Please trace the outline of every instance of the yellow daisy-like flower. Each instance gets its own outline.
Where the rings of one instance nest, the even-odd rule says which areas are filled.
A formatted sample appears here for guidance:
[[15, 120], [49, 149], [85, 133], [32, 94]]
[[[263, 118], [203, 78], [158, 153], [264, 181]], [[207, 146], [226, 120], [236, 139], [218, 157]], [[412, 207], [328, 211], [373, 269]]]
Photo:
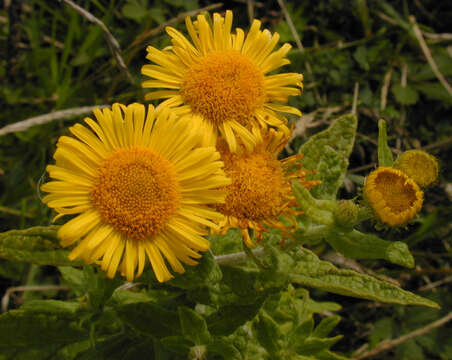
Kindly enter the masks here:
[[166, 31], [172, 38], [172, 46], [161, 51], [151, 46], [147, 48], [147, 59], [156, 64], [143, 66], [141, 73], [153, 79], [142, 82], [144, 88], [162, 88], [167, 90], [154, 91], [147, 94], [145, 99], [166, 99], [163, 104], [175, 107], [178, 114], [189, 114], [208, 122], [214, 131], [221, 134], [234, 152], [237, 146], [236, 135], [241, 138], [244, 145], [250, 150], [252, 143], [252, 137], [245, 127], [265, 127], [269, 125], [277, 127], [288, 133], [287, 120], [281, 113], [301, 114], [298, 109], [280, 104], [287, 102], [289, 96], [301, 94], [303, 75], [296, 73], [286, 73], [267, 75], [272, 71], [290, 62], [285, 56], [292, 47], [286, 43], [276, 51], [273, 51], [279, 40], [278, 33], [271, 34], [268, 30], [260, 30], [261, 22], [254, 20], [247, 36], [241, 28], [236, 29], [235, 34], [231, 33], [233, 15], [231, 11], [226, 11], [225, 18], [215, 12], [212, 28], [204, 15], [199, 15], [194, 23], [190, 18], [186, 17], [186, 26], [192, 42], [174, 28], [168, 26]]
[[439, 168], [438, 163], [435, 157], [422, 150], [410, 150], [401, 154], [394, 164], [394, 167], [402, 171], [418, 184], [421, 188], [426, 187], [434, 182], [438, 177]]
[[[291, 183], [296, 180], [309, 189], [321, 181], [307, 181], [305, 177], [310, 171], [302, 168], [300, 162], [302, 154], [295, 155], [281, 160], [276, 158], [291, 136], [271, 129], [263, 133], [254, 130], [254, 148], [248, 152], [245, 148], [239, 153], [232, 153], [224, 140], [219, 140], [217, 147], [221, 154], [226, 174], [231, 178], [232, 183], [226, 187], [227, 193], [225, 203], [216, 205], [217, 210], [226, 216], [219, 224], [221, 233], [225, 233], [231, 228], [240, 228], [244, 242], [249, 247], [254, 247], [254, 242], [250, 239], [249, 229], [256, 231], [259, 242], [263, 232], [267, 231], [266, 226], [282, 230], [284, 235], [295, 230], [297, 226], [295, 216], [302, 213], [291, 208], [297, 204], [291, 188]], [[285, 217], [291, 225], [284, 225], [277, 216]]]
[[389, 167], [379, 167], [378, 169], [370, 173], [365, 182], [364, 189], [364, 196], [366, 200], [381, 221], [392, 226], [396, 226], [401, 225], [413, 219], [416, 214], [420, 211], [423, 203], [423, 193], [417, 184], [404, 173], [402, 171]]
[[62, 246], [69, 246], [81, 240], [69, 255], [69, 259], [82, 258], [88, 263], [98, 262], [110, 278], [114, 277], [118, 269], [131, 281], [143, 272], [147, 257], [159, 282], [163, 282], [172, 278], [164, 259], [168, 262], [174, 272], [184, 273], [183, 264], [196, 265], [195, 259], [201, 257], [198, 251], [207, 251], [211, 243], [202, 236], [206, 234], [206, 227], [216, 228], [214, 221], [220, 221], [223, 216], [207, 205], [224, 202], [225, 192], [219, 188], [229, 184], [230, 180], [225, 176], [219, 154], [214, 147], [201, 147], [198, 130], [193, 124], [180, 120], [165, 107], [158, 112], [150, 105], [146, 114], [145, 107], [140, 104], [125, 105], [113, 104], [112, 109], [94, 110], [96, 121], [86, 117], [87, 127], [77, 124], [69, 129], [75, 137], [63, 136], [59, 138], [54, 156], [56, 164], [47, 166], [47, 171], [53, 180], [43, 185], [42, 190], [49, 193], [42, 201], [58, 212], [58, 217], [68, 214], [79, 214], [59, 228], [58, 233]]

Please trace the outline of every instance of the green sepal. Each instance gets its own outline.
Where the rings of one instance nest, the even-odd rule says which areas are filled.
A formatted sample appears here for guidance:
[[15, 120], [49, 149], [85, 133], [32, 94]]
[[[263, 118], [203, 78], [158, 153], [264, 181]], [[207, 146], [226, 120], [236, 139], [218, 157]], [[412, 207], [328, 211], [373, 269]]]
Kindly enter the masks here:
[[339, 269], [330, 263], [319, 259], [313, 252], [303, 248], [297, 248], [293, 253], [296, 264], [294, 271], [290, 276], [292, 282], [304, 286], [316, 288], [343, 295], [388, 303], [407, 305], [420, 305], [435, 308], [439, 308], [438, 304], [428, 299], [424, 298], [402, 289], [391, 283], [377, 279], [368, 275], [358, 273], [351, 270]]
[[210, 336], [205, 319], [202, 315], [187, 307], [182, 306], [178, 308], [179, 318], [183, 337], [190, 341], [196, 345], [203, 345], [209, 343], [210, 339]]
[[305, 216], [309, 217], [315, 222], [322, 224], [328, 225], [332, 225], [334, 222], [334, 218], [333, 213], [336, 207], [336, 201], [330, 200], [321, 200], [315, 199], [308, 189], [298, 183], [292, 183], [292, 189], [295, 196], [300, 209], [303, 210]]
[[379, 132], [378, 141], [378, 165], [381, 167], [392, 167], [393, 163], [393, 155], [388, 145], [387, 140], [386, 122], [381, 118], [378, 123]]
[[70, 261], [68, 258], [69, 251], [62, 248], [57, 237], [57, 232], [58, 226], [39, 226], [30, 228], [23, 230], [12, 230], [0, 234], [0, 257], [10, 260], [27, 262], [39, 265], [68, 266], [80, 266], [85, 263], [81, 260]]
[[323, 183], [315, 187], [311, 190], [315, 196], [320, 199], [335, 199], [338, 190], [343, 182], [348, 165], [348, 159], [353, 148], [358, 120], [355, 114], [346, 114], [337, 119], [326, 129], [310, 137], [308, 141], [300, 147], [299, 152], [305, 155], [302, 161], [304, 169], [316, 170], [314, 174], [307, 177], [310, 179], [319, 179]]
[[355, 230], [348, 232], [342, 232], [338, 229], [332, 228], [325, 240], [337, 251], [343, 254], [344, 256], [355, 259], [384, 259], [393, 263], [409, 268], [414, 268], [414, 259], [410, 252], [408, 247], [405, 243], [398, 241], [394, 242], [383, 240], [376, 236], [371, 234], [365, 234]]

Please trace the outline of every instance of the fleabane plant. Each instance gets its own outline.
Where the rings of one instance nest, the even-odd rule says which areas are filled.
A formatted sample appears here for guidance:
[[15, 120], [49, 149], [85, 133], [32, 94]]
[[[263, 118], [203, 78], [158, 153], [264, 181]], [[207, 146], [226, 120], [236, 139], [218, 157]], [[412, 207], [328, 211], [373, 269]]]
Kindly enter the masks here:
[[147, 100], [163, 100], [155, 106], [114, 104], [68, 129], [71, 135], [59, 137], [52, 162], [46, 169], [50, 179], [42, 185], [43, 203], [55, 211], [55, 225], [0, 233], [0, 255], [6, 259], [58, 267], [62, 281], [71, 291], [66, 299], [33, 301], [0, 317], [0, 326], [13, 323], [16, 335], [5, 335], [15, 355], [27, 355], [31, 345], [65, 358], [147, 358], [151, 353], [166, 358], [215, 359], [347, 359], [329, 349], [342, 337], [328, 335], [340, 320], [338, 315], [328, 316], [316, 324], [314, 314], [329, 314], [340, 309], [340, 304], [311, 300], [308, 289], [314, 288], [343, 295], [394, 304], [439, 307], [435, 302], [399, 288], [395, 283], [333, 265], [309, 249], [326, 242], [334, 250], [352, 259], [378, 259], [409, 268], [415, 266], [413, 257], [404, 241], [391, 241], [360, 231], [363, 221], [384, 229], [409, 226], [422, 209], [425, 188], [435, 181], [439, 168], [435, 158], [423, 152], [405, 152], [394, 162], [386, 141], [385, 123], [380, 121], [379, 164], [364, 180], [361, 197], [350, 201], [336, 198], [343, 183], [355, 138], [358, 118], [353, 114], [345, 114], [306, 141], [293, 156], [283, 157], [283, 149], [293, 136], [284, 113], [300, 115], [300, 110], [286, 104], [290, 96], [301, 95], [303, 75], [295, 73], [273, 73], [287, 63], [288, 44], [275, 49], [280, 36], [262, 28], [256, 19], [247, 34], [240, 27], [232, 31], [233, 14], [229, 10], [224, 15], [214, 14], [212, 22], [205, 14], [185, 21], [188, 37], [174, 28], [166, 28], [173, 45], [163, 50], [148, 46], [148, 63], [142, 69]]

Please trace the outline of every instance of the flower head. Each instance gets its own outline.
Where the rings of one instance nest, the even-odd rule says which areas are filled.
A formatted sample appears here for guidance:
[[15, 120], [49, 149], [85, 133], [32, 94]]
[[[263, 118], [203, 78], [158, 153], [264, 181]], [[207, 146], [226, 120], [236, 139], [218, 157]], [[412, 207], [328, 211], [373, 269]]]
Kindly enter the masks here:
[[426, 187], [434, 182], [437, 178], [439, 169], [438, 162], [435, 157], [421, 150], [412, 150], [404, 152], [400, 155], [394, 164], [394, 167], [402, 171], [418, 184], [421, 188]]
[[[233, 227], [241, 229], [244, 242], [249, 247], [255, 246], [249, 235], [248, 229], [253, 229], [260, 239], [263, 232], [267, 231], [266, 227], [278, 228], [286, 235], [290, 232], [295, 230], [297, 225], [295, 215], [301, 214], [290, 207], [298, 205], [292, 192], [291, 183], [296, 180], [308, 188], [317, 185], [320, 181], [307, 181], [305, 176], [309, 171], [302, 168], [299, 160], [303, 158], [301, 154], [292, 156], [278, 161], [277, 156], [287, 142], [290, 136], [270, 129], [262, 134], [260, 131], [254, 131], [254, 138], [255, 144], [252, 150], [248, 151], [244, 149], [240, 152], [232, 153], [224, 140], [220, 140], [217, 145], [224, 163], [226, 174], [231, 178], [232, 183], [226, 187], [227, 193], [225, 204], [219, 204], [215, 207], [226, 217], [220, 224], [221, 232], [225, 233], [228, 229]], [[285, 217], [292, 225], [284, 225], [277, 216]]]
[[210, 244], [202, 235], [206, 235], [206, 227], [217, 227], [213, 222], [221, 220], [222, 216], [207, 205], [224, 202], [225, 192], [218, 189], [230, 183], [223, 172], [219, 154], [214, 147], [201, 147], [197, 128], [187, 122], [178, 120], [166, 107], [157, 113], [151, 105], [146, 114], [145, 107], [140, 104], [125, 105], [113, 104], [112, 109], [94, 110], [96, 121], [86, 117], [87, 127], [77, 124], [69, 129], [75, 137], [63, 136], [59, 138], [54, 156], [56, 164], [47, 166], [47, 171], [53, 180], [43, 185], [42, 190], [49, 193], [42, 200], [59, 213], [58, 217], [69, 214], [78, 214], [59, 229], [58, 233], [62, 246], [69, 246], [79, 241], [70, 254], [70, 259], [81, 258], [88, 263], [98, 262], [109, 277], [114, 277], [118, 269], [131, 281], [135, 277], [140, 276], [148, 259], [159, 281], [166, 281], [173, 277], [166, 266], [165, 257], [174, 272], [184, 273], [182, 264], [195, 265], [195, 259], [201, 256], [197, 251], [206, 251]]
[[209, 123], [216, 133], [222, 134], [233, 152], [237, 146], [236, 136], [240, 137], [247, 148], [251, 147], [252, 140], [247, 127], [265, 127], [269, 125], [280, 128], [288, 134], [288, 129], [285, 125], [287, 121], [280, 113], [289, 113], [301, 115], [300, 111], [292, 107], [279, 104], [287, 102], [289, 96], [301, 94], [303, 75], [296, 73], [286, 73], [267, 75], [272, 71], [288, 63], [286, 55], [292, 46], [285, 44], [277, 50], [273, 51], [279, 40], [279, 34], [272, 34], [267, 30], [260, 30], [261, 22], [255, 19], [247, 35], [238, 27], [235, 32], [231, 33], [233, 15], [231, 11], [226, 11], [225, 18], [215, 12], [212, 28], [204, 15], [199, 15], [193, 23], [190, 18], [186, 17], [186, 25], [191, 41], [174, 28], [168, 27], [167, 32], [172, 38], [172, 47], [161, 51], [151, 46], [147, 48], [147, 59], [155, 64], [143, 66], [142, 73], [152, 79], [142, 83], [143, 88], [159, 88], [167, 90], [152, 91], [146, 95], [146, 99], [166, 99], [163, 104], [171, 106], [180, 114], [189, 114]]
[[366, 200], [381, 221], [392, 226], [396, 226], [401, 225], [413, 219], [416, 214], [420, 211], [423, 203], [423, 193], [417, 184], [404, 173], [402, 171], [388, 167], [379, 167], [378, 169], [370, 173], [365, 182], [364, 189], [364, 196]]

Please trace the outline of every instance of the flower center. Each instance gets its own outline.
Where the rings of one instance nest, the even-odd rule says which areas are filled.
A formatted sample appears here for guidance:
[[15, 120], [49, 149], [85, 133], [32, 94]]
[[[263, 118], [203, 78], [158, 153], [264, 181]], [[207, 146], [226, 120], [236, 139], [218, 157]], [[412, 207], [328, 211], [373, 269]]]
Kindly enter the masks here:
[[141, 240], [159, 232], [164, 225], [180, 205], [180, 196], [179, 185], [176, 179], [176, 174], [170, 163], [158, 154], [147, 148], [136, 147], [131, 149], [120, 149], [105, 160], [99, 169], [97, 180], [91, 194], [92, 202], [101, 214], [103, 221], [111, 225], [117, 230], [132, 238]]
[[197, 64], [193, 66], [186, 72], [180, 91], [182, 97], [186, 103], [190, 105], [194, 113], [198, 113], [217, 126], [226, 121], [234, 120], [244, 125], [255, 109], [262, 107], [265, 101], [264, 80], [264, 75], [251, 60], [236, 50], [213, 52], [203, 56]]
[[227, 193], [225, 204], [217, 205], [218, 210], [224, 214], [236, 217], [239, 221], [244, 219], [258, 221], [278, 216], [284, 203], [283, 197], [284, 193], [283, 188], [285, 184], [284, 173], [280, 163], [269, 153], [263, 150], [247, 155], [239, 155], [227, 152], [222, 152], [222, 157], [226, 174], [231, 178], [232, 183], [226, 187]]
[[415, 183], [409, 183], [405, 177], [391, 172], [383, 172], [379, 173], [375, 181], [376, 187], [376, 191], [380, 193], [386, 205], [393, 213], [397, 214], [407, 210], [413, 206], [417, 199], [416, 189], [411, 185]]

